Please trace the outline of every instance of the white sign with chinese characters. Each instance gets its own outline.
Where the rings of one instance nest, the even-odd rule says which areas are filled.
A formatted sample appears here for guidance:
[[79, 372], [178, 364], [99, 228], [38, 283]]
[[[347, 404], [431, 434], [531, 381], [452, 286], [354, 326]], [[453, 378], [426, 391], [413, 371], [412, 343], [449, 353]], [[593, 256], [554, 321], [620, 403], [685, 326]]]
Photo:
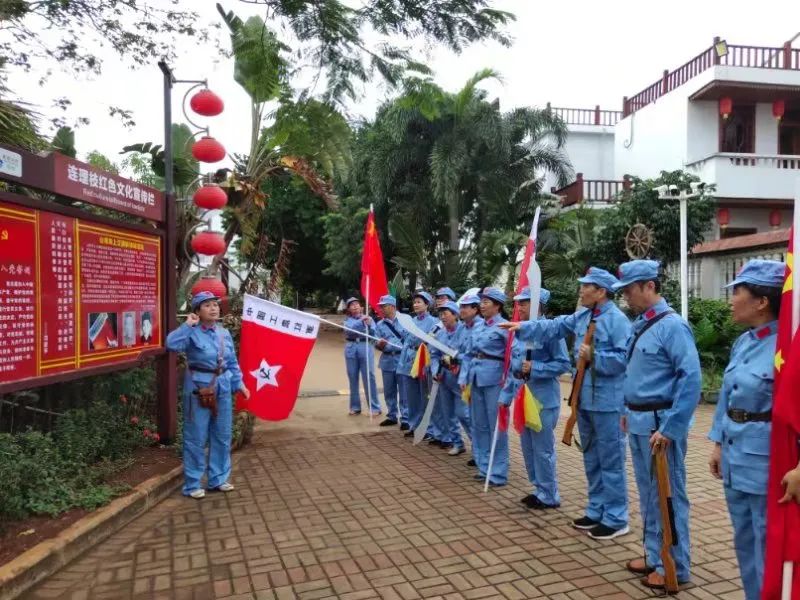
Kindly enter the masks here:
[[20, 154], [11, 151], [0, 147], [0, 173], [4, 173], [16, 177], [22, 177], [22, 158]]

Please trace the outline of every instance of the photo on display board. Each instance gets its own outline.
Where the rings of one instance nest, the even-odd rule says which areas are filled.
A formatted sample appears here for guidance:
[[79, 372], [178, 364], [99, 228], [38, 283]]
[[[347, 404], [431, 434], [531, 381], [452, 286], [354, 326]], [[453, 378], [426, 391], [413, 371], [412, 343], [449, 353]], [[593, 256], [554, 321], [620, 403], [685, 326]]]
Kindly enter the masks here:
[[88, 342], [90, 351], [104, 350], [118, 347], [117, 313], [104, 312], [102, 313], [90, 313], [89, 316]]
[[122, 313], [122, 342], [123, 346], [128, 347], [132, 346], [136, 344], [136, 313], [132, 311], [127, 311]]
[[153, 316], [151, 311], [143, 311], [141, 315], [141, 323], [140, 336], [142, 344], [150, 344], [152, 340], [154, 322], [153, 321]]

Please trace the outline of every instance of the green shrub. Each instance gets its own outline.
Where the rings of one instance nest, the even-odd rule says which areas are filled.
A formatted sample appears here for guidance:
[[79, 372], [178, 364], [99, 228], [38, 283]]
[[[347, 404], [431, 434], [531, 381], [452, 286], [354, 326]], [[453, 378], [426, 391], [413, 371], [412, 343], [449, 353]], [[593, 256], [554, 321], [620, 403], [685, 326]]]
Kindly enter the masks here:
[[720, 300], [714, 300], [691, 298], [689, 304], [689, 320], [693, 330], [702, 366], [710, 371], [721, 369], [728, 363], [732, 345], [738, 337], [743, 332], [743, 328], [737, 325], [732, 321], [730, 308], [727, 302]]

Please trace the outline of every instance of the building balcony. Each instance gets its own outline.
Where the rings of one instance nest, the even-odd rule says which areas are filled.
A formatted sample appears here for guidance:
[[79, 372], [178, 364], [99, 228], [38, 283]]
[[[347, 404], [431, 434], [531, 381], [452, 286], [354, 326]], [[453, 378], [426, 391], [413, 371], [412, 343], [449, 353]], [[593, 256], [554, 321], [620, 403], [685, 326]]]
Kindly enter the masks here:
[[696, 175], [704, 182], [716, 186], [715, 196], [719, 198], [748, 200], [759, 199], [777, 201], [781, 204], [788, 204], [794, 199], [797, 182], [800, 177], [800, 155], [783, 155], [718, 152], [686, 165], [686, 170]]
[[574, 182], [559, 189], [551, 188], [551, 193], [560, 198], [562, 207], [577, 207], [581, 205], [588, 204], [598, 207], [612, 203], [624, 191], [630, 189], [630, 182], [626, 176], [623, 180], [584, 179], [582, 173], [578, 173]]
[[548, 101], [547, 110], [561, 118], [564, 123], [570, 126], [599, 126], [612, 127], [618, 123], [623, 117], [622, 111], [608, 110], [601, 110], [599, 105], [589, 109], [583, 108], [552, 107]]

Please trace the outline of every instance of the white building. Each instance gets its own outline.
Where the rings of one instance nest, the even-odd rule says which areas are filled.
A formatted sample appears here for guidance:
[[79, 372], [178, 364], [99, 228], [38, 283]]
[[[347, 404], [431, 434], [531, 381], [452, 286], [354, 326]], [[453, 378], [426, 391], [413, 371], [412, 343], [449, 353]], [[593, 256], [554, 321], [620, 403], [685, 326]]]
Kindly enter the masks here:
[[[578, 175], [575, 182], [561, 189], [552, 189], [567, 207], [584, 202], [598, 206], [613, 200], [626, 187], [625, 176], [656, 177], [661, 171], [682, 169], [697, 175], [703, 182], [715, 184], [718, 204], [717, 222], [707, 237], [708, 241], [773, 232], [791, 225], [793, 199], [800, 174], [800, 51], [787, 43], [777, 48], [729, 45], [715, 37], [713, 44], [683, 65], [671, 71], [665, 70], [657, 81], [635, 95], [623, 98], [621, 111], [551, 108], [567, 123], [570, 133], [565, 149]], [[722, 292], [715, 278], [701, 275], [699, 265], [693, 265], [697, 272], [695, 293], [718, 298]], [[714, 253], [726, 252], [724, 245], [695, 248], [709, 270]], [[752, 241], [760, 255], [778, 248], [764, 248], [762, 242], [775, 236], [758, 235], [741, 241]], [[746, 257], [749, 248], [737, 243], [737, 257]]]

